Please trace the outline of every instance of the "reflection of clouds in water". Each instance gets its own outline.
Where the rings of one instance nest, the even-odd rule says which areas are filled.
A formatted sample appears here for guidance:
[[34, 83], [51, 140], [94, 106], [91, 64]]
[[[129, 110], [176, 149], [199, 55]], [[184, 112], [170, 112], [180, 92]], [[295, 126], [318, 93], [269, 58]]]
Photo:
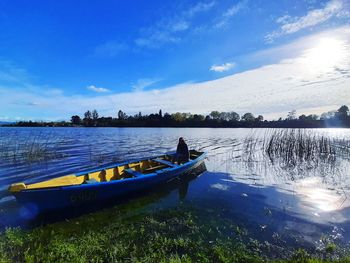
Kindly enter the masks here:
[[274, 244], [281, 244], [282, 241], [284, 247], [291, 245], [297, 247], [316, 247], [316, 242], [320, 240], [326, 245], [331, 242], [336, 242], [340, 246], [347, 243], [348, 239], [343, 233], [349, 233], [349, 226], [336, 228], [335, 226], [341, 224], [347, 224], [343, 221], [337, 221], [333, 219], [339, 211], [320, 213], [319, 217], [314, 216], [310, 211], [313, 207], [304, 209], [303, 204], [305, 203], [302, 195], [295, 192], [281, 191], [279, 186], [272, 186], [254, 187], [244, 182], [238, 182], [231, 179], [234, 176], [224, 173], [205, 172], [198, 180], [193, 181], [192, 190], [196, 186], [200, 185], [206, 189], [209, 184], [213, 194], [205, 194], [201, 191], [189, 191], [189, 196], [190, 200], [198, 200], [197, 204], [201, 207], [217, 208], [226, 215], [240, 222], [248, 222], [248, 229], [257, 235], [258, 240], [270, 242]]
[[[286, 222], [285, 220], [284, 230], [288, 231], [290, 230], [292, 231], [297, 229], [298, 233], [298, 236], [305, 242], [312, 244], [315, 242], [315, 233], [323, 233], [322, 229], [318, 226], [314, 224], [305, 222], [297, 222], [289, 220], [287, 220]], [[318, 241], [317, 239], [316, 242]]]
[[[46, 178], [96, 167], [96, 161], [101, 160], [105, 164], [160, 154], [175, 149], [180, 136], [184, 137], [190, 148], [203, 149], [209, 156], [205, 163], [208, 171], [192, 181], [187, 188], [179, 189], [182, 204], [189, 200], [191, 205], [220, 211], [217, 216], [228, 216], [241, 224], [247, 222], [248, 229], [256, 232], [257, 239], [270, 242], [271, 236], [280, 238], [287, 246], [289, 241], [298, 248], [307, 242], [308, 246], [331, 232], [331, 239], [340, 238], [345, 228], [342, 242], [348, 242], [350, 211], [349, 201], [345, 198], [350, 189], [349, 162], [340, 159], [332, 167], [325, 163], [319, 163], [318, 166], [299, 165], [295, 167], [287, 167], [278, 162], [273, 163], [263, 155], [261, 144], [254, 141], [261, 141], [267, 135], [273, 133], [274, 129], [168, 129], [116, 129], [112, 128], [104, 129], [40, 129], [41, 133], [34, 129], [0, 129], [0, 134], [19, 139], [9, 142], [12, 147], [25, 138], [40, 137], [46, 138], [48, 134], [54, 134], [54, 138], [63, 142], [55, 149], [59, 154], [64, 153], [65, 158], [29, 167], [20, 164], [16, 166], [0, 161], [0, 169], [1, 181], [4, 186], [12, 181], [20, 181], [28, 176], [28, 171], [35, 171], [34, 179]], [[318, 129], [313, 131], [334, 138], [350, 138], [349, 129]], [[178, 199], [177, 194], [172, 194], [155, 201], [155, 205], [174, 205]], [[252, 151], [248, 159], [244, 154], [245, 141], [250, 143]], [[7, 213], [0, 216], [8, 222], [14, 218]], [[329, 230], [334, 225], [342, 225], [333, 231]]]
[[209, 187], [216, 189], [222, 190], [225, 191], [229, 189], [228, 185], [220, 184], [222, 183], [215, 183], [217, 184], [213, 184]]
[[[295, 193], [299, 196], [301, 200], [301, 204], [302, 208], [308, 210], [316, 216], [320, 216], [321, 213], [328, 212], [334, 212], [338, 210], [349, 208], [350, 204], [346, 196], [342, 193], [334, 189], [330, 189], [324, 183], [320, 177], [315, 177], [311, 178], [306, 178], [299, 181], [295, 183]], [[337, 216], [337, 221], [341, 220], [342, 221], [347, 220], [347, 218]], [[333, 217], [331, 221], [334, 221], [335, 217]]]
[[[208, 169], [233, 174], [235, 179], [253, 184], [259, 183], [267, 185], [271, 185], [278, 184], [285, 185], [301, 179], [318, 176], [322, 178], [323, 182], [331, 186], [336, 189], [349, 189], [350, 179], [347, 175], [350, 165], [348, 159], [350, 156], [349, 146], [350, 144], [348, 131], [341, 129], [333, 130], [320, 129], [303, 131], [303, 143], [307, 147], [312, 143], [312, 148], [308, 151], [303, 152], [303, 148], [298, 147], [296, 154], [292, 147], [292, 155], [289, 150], [284, 150], [283, 147], [291, 146], [296, 147], [296, 143], [284, 142], [289, 140], [289, 135], [280, 140], [277, 151], [270, 154], [266, 152], [266, 141], [277, 131], [291, 133], [292, 129], [274, 129], [260, 130], [254, 129], [249, 132], [245, 136], [229, 142], [224, 138], [215, 142], [215, 147], [207, 146], [205, 150], [209, 150]], [[300, 134], [297, 131], [291, 134], [296, 141]], [[282, 157], [278, 152], [281, 151]]]
[[[225, 138], [215, 140], [215, 144], [205, 146], [209, 150], [209, 158], [207, 162], [207, 167], [209, 171], [224, 173], [226, 178], [222, 180], [227, 182], [229, 189], [224, 185], [214, 183], [211, 187], [228, 193], [239, 191], [229, 183], [233, 180], [250, 186], [261, 191], [267, 187], [273, 187], [277, 192], [288, 194], [288, 198], [277, 200], [272, 196], [266, 195], [268, 202], [287, 212], [314, 223], [325, 224], [341, 224], [350, 219], [350, 200], [346, 199], [350, 192], [350, 181], [349, 172], [350, 164], [349, 159], [343, 157], [349, 157], [349, 150], [337, 147], [349, 145], [350, 130], [338, 129], [326, 129], [304, 130], [310, 133], [311, 138], [315, 136], [323, 136], [330, 139], [336, 148], [336, 158], [330, 162], [328, 158], [319, 158], [317, 152], [312, 153], [312, 157], [308, 161], [296, 159], [295, 165], [288, 165], [278, 155], [272, 160], [265, 155], [263, 146], [264, 138], [274, 133], [275, 129], [261, 130], [254, 129], [245, 133], [245, 136], [237, 136], [229, 141]], [[303, 236], [309, 236], [307, 230]], [[315, 237], [310, 237], [311, 241]]]

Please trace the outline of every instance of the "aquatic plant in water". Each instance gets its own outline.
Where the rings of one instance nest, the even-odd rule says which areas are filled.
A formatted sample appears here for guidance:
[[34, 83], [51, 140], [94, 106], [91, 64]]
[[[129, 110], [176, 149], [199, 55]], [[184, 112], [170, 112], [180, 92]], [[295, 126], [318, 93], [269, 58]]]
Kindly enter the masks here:
[[9, 163], [17, 164], [22, 163], [26, 163], [31, 164], [31, 163], [47, 161], [60, 158], [63, 156], [57, 150], [63, 139], [58, 139], [54, 134], [46, 133], [41, 132], [32, 134], [30, 133], [25, 136], [21, 135], [16, 131], [12, 132], [2, 132], [5, 134], [0, 134], [0, 158]]

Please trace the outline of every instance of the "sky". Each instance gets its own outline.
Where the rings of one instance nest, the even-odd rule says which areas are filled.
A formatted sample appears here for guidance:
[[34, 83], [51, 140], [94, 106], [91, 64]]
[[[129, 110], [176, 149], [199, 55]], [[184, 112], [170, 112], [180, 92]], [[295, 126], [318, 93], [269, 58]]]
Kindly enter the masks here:
[[154, 1], [78, 0], [74, 1], [34, 0], [0, 0], [0, 121], [37, 120], [69, 120], [72, 115], [83, 115], [84, 111], [96, 109], [100, 116], [116, 116], [119, 109], [131, 115], [141, 112], [145, 114], [156, 113], [161, 109], [165, 113], [186, 112], [207, 114], [214, 110], [222, 111], [251, 112], [256, 115], [262, 114], [267, 120], [286, 116], [289, 111], [296, 110], [298, 114], [316, 114], [337, 109], [344, 104], [350, 105], [350, 2], [346, 0], [291, 0], [269, 1], [264, 0]]

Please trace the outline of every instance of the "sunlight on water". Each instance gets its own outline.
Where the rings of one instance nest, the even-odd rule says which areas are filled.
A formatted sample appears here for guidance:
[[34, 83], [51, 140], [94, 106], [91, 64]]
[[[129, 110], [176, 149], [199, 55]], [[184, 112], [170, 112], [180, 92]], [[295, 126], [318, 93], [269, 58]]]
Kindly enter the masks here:
[[[350, 204], [348, 198], [350, 191], [349, 145], [350, 132], [346, 129], [324, 129], [302, 130], [306, 142], [313, 142], [313, 150], [306, 154], [290, 155], [283, 149], [284, 144], [275, 149], [277, 154], [269, 153], [266, 149], [270, 136], [299, 136], [297, 131], [290, 132], [285, 129], [166, 129], [156, 128], [152, 129], [134, 128], [78, 128], [45, 128], [41, 129], [23, 128], [0, 128], [0, 227], [23, 224], [32, 216], [24, 211], [6, 191], [9, 184], [20, 181], [31, 182], [90, 169], [102, 165], [116, 163], [127, 160], [156, 155], [175, 150], [178, 138], [183, 135], [190, 148], [208, 152], [206, 163], [207, 171], [184, 188], [160, 196], [152, 205], [159, 207], [175, 205], [186, 201], [200, 209], [218, 210], [218, 215], [245, 222], [249, 225], [248, 229], [255, 234], [255, 238], [276, 242], [276, 236], [285, 237], [292, 246], [311, 245], [316, 246], [323, 235], [345, 246], [350, 240]], [[322, 153], [322, 158], [317, 152], [319, 140], [323, 135], [322, 146], [326, 152]]]
[[308, 208], [315, 208], [315, 211], [325, 212], [329, 212], [347, 208], [350, 204], [347, 202], [347, 196], [344, 196], [343, 193], [328, 189], [324, 183], [321, 178], [313, 177], [315, 178], [306, 178], [296, 182], [295, 187], [295, 191], [301, 198], [306, 205], [303, 207]]
[[349, 129], [343, 128], [329, 128], [325, 129], [315, 129], [318, 131], [323, 134], [326, 134], [334, 138], [345, 138], [349, 139], [350, 138], [350, 134]]

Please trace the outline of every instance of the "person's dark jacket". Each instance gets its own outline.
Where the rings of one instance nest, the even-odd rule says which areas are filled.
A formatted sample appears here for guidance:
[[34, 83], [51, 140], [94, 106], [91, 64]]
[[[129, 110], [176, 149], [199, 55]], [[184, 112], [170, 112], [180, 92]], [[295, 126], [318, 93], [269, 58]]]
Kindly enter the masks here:
[[189, 152], [187, 144], [184, 142], [182, 143], [178, 143], [177, 149], [176, 153], [178, 157], [185, 161], [188, 161], [189, 159]]

